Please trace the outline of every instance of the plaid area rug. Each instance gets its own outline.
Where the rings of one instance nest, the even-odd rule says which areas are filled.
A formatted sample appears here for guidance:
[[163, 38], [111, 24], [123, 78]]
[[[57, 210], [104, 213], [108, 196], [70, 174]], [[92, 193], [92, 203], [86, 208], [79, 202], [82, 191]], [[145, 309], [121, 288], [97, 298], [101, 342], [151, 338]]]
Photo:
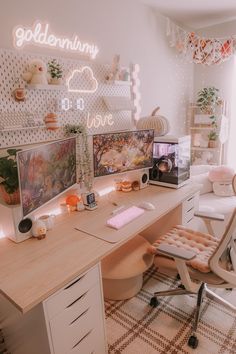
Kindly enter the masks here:
[[[198, 327], [197, 335], [199, 342], [197, 349], [190, 349], [187, 344], [188, 339], [191, 334], [191, 326], [194, 314], [196, 303], [196, 296], [183, 295], [160, 298], [160, 304], [157, 308], [153, 308], [148, 305], [154, 291], [165, 290], [169, 288], [176, 288], [179, 283], [176, 279], [164, 276], [156, 272], [155, 268], [151, 268], [144, 275], [144, 284], [142, 289], [134, 298], [124, 301], [105, 301], [107, 331], [109, 354], [152, 354], [156, 353], [165, 354], [189, 353], [206, 354], [236, 354], [236, 313], [204, 297], [202, 307], [201, 318]], [[217, 293], [222, 296], [230, 302], [236, 305], [236, 290], [231, 291], [223, 290], [217, 290]]]

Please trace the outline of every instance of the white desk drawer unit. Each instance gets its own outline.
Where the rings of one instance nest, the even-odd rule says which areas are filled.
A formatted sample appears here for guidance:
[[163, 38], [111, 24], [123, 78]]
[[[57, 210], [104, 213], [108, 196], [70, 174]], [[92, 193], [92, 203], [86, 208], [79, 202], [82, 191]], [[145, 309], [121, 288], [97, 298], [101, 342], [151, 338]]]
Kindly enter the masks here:
[[192, 195], [182, 203], [182, 225], [188, 226], [186, 225], [192, 220], [194, 216], [195, 204], [195, 195]]
[[49, 319], [53, 318], [57, 313], [65, 309], [81, 296], [87, 292], [93, 285], [97, 283], [99, 279], [99, 270], [97, 266], [88, 272], [80, 276], [54, 295], [45, 301], [45, 305], [47, 313]]
[[106, 348], [104, 322], [104, 313], [99, 266], [97, 266], [76, 279], [48, 299], [44, 303], [44, 308], [48, 331], [51, 350], [53, 354], [106, 354]]

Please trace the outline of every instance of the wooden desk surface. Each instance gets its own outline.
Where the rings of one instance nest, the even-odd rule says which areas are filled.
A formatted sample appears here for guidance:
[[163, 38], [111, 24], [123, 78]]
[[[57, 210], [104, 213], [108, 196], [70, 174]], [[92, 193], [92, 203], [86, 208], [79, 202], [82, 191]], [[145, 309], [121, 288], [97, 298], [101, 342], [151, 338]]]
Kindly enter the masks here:
[[[34, 238], [17, 244], [5, 238], [0, 240], [0, 291], [6, 297], [23, 313], [29, 310], [95, 264], [122, 244], [149, 226], [176, 207], [190, 195], [198, 191], [197, 186], [187, 185], [177, 190], [155, 186], [151, 186], [140, 191], [127, 193], [115, 192], [108, 197], [103, 197], [99, 202], [97, 211], [90, 211], [76, 212], [58, 217], [54, 229], [48, 232], [46, 238], [40, 241]], [[136, 205], [144, 200], [152, 202], [157, 208], [153, 211], [148, 211], [141, 217], [122, 228], [122, 236], [120, 242], [112, 244], [74, 229], [81, 224], [85, 225], [92, 225], [95, 234], [97, 225], [103, 225], [105, 233], [117, 232], [105, 226], [105, 222], [116, 207], [112, 205], [112, 201], [124, 205]]]

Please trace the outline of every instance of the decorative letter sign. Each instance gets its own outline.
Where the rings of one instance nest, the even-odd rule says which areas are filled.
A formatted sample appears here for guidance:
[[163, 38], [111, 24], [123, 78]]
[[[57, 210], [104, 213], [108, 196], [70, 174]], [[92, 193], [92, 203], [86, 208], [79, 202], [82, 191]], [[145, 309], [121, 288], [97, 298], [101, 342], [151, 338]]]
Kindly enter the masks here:
[[57, 48], [61, 50], [69, 51], [74, 52], [78, 52], [83, 55], [89, 55], [91, 59], [95, 59], [99, 51], [98, 47], [96, 45], [81, 41], [78, 36], [74, 34], [72, 38], [62, 37], [57, 36], [51, 33], [49, 29], [49, 24], [43, 24], [37, 21], [32, 28], [25, 27], [20, 25], [16, 27], [13, 31], [14, 40], [14, 44], [16, 48], [20, 48], [27, 44], [33, 44], [50, 47]]
[[92, 117], [91, 117], [89, 112], [88, 111], [87, 118], [87, 127], [88, 129], [92, 128], [96, 128], [103, 127], [107, 125], [112, 126], [114, 123], [112, 114], [105, 115], [103, 116], [99, 114], [97, 114]]

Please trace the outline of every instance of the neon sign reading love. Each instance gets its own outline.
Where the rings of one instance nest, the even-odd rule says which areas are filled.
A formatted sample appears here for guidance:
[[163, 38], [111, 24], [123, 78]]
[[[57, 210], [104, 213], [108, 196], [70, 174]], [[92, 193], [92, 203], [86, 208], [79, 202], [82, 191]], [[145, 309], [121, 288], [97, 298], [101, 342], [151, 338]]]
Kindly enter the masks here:
[[77, 52], [83, 55], [88, 55], [91, 59], [95, 59], [99, 51], [98, 47], [96, 45], [81, 41], [78, 36], [74, 34], [71, 39], [63, 36], [57, 36], [51, 32], [48, 23], [44, 24], [40, 22], [36, 22], [31, 28], [19, 25], [13, 30], [14, 44], [16, 48], [21, 48], [27, 44], [31, 44], [49, 47], [55, 48], [66, 51]]

